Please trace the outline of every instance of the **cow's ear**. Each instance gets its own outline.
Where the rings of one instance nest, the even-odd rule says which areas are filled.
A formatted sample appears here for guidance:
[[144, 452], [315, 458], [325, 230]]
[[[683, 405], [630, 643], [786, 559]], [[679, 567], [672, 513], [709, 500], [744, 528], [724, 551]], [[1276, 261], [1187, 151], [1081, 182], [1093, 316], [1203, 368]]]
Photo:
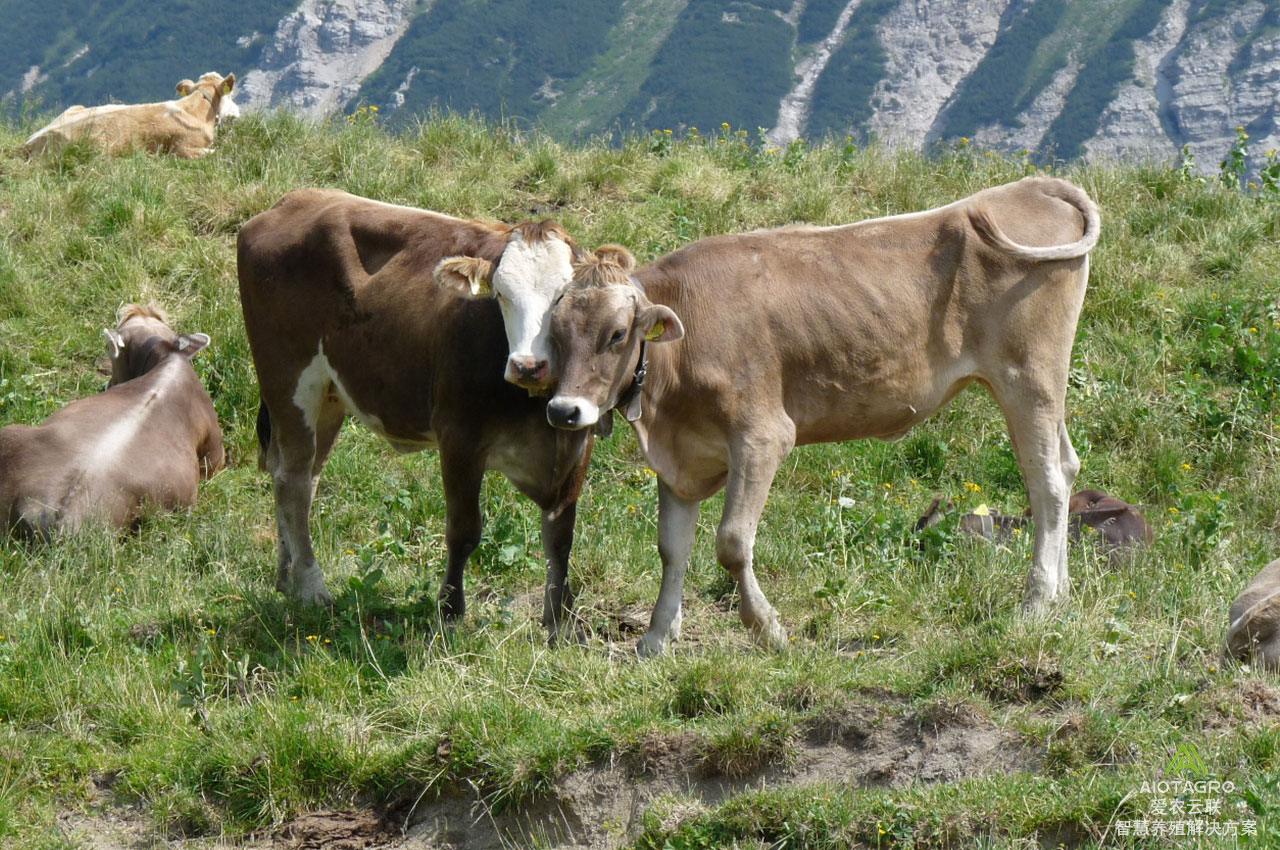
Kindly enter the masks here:
[[664, 343], [678, 341], [684, 337], [684, 329], [680, 320], [672, 310], [664, 305], [650, 305], [641, 309], [638, 315], [636, 328], [643, 336], [645, 340], [654, 343]]
[[207, 334], [202, 333], [180, 334], [177, 339], [178, 351], [189, 359], [193, 358], [195, 355], [208, 346], [211, 340]]
[[617, 265], [626, 273], [630, 273], [635, 267], [635, 260], [633, 255], [623, 246], [616, 244], [607, 244], [597, 247], [595, 255], [598, 260], [611, 262]]
[[494, 269], [493, 263], [481, 258], [460, 256], [446, 258], [440, 261], [435, 268], [433, 275], [436, 282], [441, 288], [460, 296], [476, 298], [488, 297], [492, 295], [491, 285]]
[[222, 86], [222, 95], [230, 95], [236, 82], [234, 73], [230, 73], [224, 80]]
[[177, 84], [176, 89], [177, 93], [185, 97], [186, 96], [191, 94], [196, 88], [196, 84], [192, 81], [188, 79], [184, 79]]
[[115, 330], [104, 328], [103, 333], [107, 340], [106, 347], [106, 351], [109, 358], [114, 362], [120, 355], [125, 346], [122, 336]]

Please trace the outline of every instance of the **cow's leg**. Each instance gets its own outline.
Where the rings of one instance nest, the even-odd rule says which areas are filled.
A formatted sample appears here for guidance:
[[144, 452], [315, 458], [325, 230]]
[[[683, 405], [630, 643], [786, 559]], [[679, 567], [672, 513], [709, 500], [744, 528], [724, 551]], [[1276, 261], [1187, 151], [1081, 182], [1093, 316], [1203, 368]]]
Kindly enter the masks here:
[[309, 517], [314, 491], [313, 469], [317, 456], [316, 434], [297, 414], [296, 421], [283, 422], [273, 415], [272, 450], [268, 455], [268, 462], [271, 467], [280, 535], [277, 587], [299, 604], [331, 605], [333, 600], [325, 585], [322, 571], [316, 561], [309, 531]]
[[[1059, 420], [1058, 426], [1059, 438], [1059, 449], [1062, 475], [1066, 486], [1067, 511], [1068, 525], [1070, 517], [1069, 508], [1070, 496], [1081, 466], [1079, 458], [1071, 442], [1064, 420]], [[1063, 599], [1069, 594], [1068, 555], [1068, 547], [1063, 544], [1057, 577], [1057, 595]], [[1065, 405], [1065, 386], [1064, 388], [1064, 407]]]
[[1068, 593], [1067, 552], [1068, 508], [1072, 485], [1079, 470], [1079, 461], [1068, 437], [1064, 421], [1065, 379], [1061, 388], [1043, 389], [1012, 382], [1007, 387], [992, 383], [992, 390], [1006, 417], [1017, 458], [1023, 474], [1035, 524], [1033, 563], [1027, 579], [1023, 605], [1024, 613], [1039, 613]]
[[549, 645], [555, 646], [563, 635], [566, 624], [572, 623], [574, 596], [568, 582], [569, 559], [573, 541], [577, 504], [575, 500], [557, 513], [544, 510], [542, 514], [541, 536], [543, 548], [547, 561], [547, 570], [544, 594], [544, 608], [542, 622], [548, 633]]
[[337, 436], [345, 419], [345, 409], [336, 396], [329, 396], [320, 409], [315, 428], [315, 453], [311, 468], [312, 495], [313, 501], [321, 474], [333, 451]]
[[776, 470], [794, 445], [794, 426], [788, 422], [786, 428], [767, 435], [746, 435], [731, 450], [724, 511], [717, 533], [717, 556], [719, 561], [735, 578], [739, 587], [741, 619], [761, 644], [777, 649], [785, 648], [787, 636], [777, 613], [760, 589], [753, 572], [753, 551], [757, 528]]
[[668, 640], [679, 640], [682, 620], [682, 597], [685, 574], [695, 538], [700, 502], [681, 499], [660, 479], [658, 484], [659, 506], [659, 552], [663, 569], [661, 587], [648, 630], [636, 646], [640, 657], [650, 657], [660, 654]]
[[458, 620], [465, 614], [465, 598], [463, 586], [465, 564], [480, 542], [482, 527], [480, 496], [484, 468], [482, 461], [471, 455], [448, 451], [441, 445], [441, 471], [446, 503], [446, 532], [447, 564], [439, 598], [441, 615], [447, 620]]

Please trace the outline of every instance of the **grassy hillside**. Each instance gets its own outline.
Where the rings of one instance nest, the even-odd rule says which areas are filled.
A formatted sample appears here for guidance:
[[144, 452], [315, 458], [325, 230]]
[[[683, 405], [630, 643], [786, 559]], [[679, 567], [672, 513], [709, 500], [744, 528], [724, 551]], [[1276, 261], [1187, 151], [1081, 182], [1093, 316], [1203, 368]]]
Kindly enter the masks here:
[[[460, 215], [512, 219], [553, 214], [587, 245], [621, 241], [645, 261], [692, 238], [804, 220], [826, 224], [928, 208], [1034, 171], [1029, 163], [962, 148], [932, 158], [831, 145], [771, 153], [746, 146], [738, 134], [630, 139], [619, 147], [572, 147], [450, 117], [434, 117], [403, 137], [388, 135], [364, 117], [312, 127], [289, 117], [245, 117], [198, 163], [140, 155], [110, 159], [80, 147], [28, 164], [15, 151], [30, 127], [0, 126], [0, 422], [33, 422], [100, 387], [101, 333], [123, 301], [158, 299], [182, 331], [207, 331], [214, 342], [196, 361], [224, 424], [232, 466], [205, 486], [194, 511], [149, 519], [132, 537], [101, 534], [34, 547], [0, 544], [0, 845], [25, 848], [137, 846], [136, 841], [299, 834], [321, 809], [410, 832], [409, 847], [444, 817], [456, 845], [485, 830], [509, 830], [508, 846], [555, 846], [563, 829], [629, 847], [1147, 847], [1118, 827], [1172, 804], [1140, 787], [1166, 777], [1175, 752], [1195, 750], [1209, 777], [1235, 784], [1215, 822], [1254, 820], [1261, 836], [1241, 846], [1273, 846], [1280, 829], [1280, 683], [1219, 657], [1229, 602], [1280, 551], [1277, 390], [1280, 385], [1280, 221], [1276, 205], [1162, 168], [1069, 171], [1102, 206], [1104, 224], [1072, 363], [1068, 425], [1084, 465], [1079, 482], [1145, 505], [1159, 541], [1133, 561], [1113, 568], [1087, 544], [1072, 549], [1072, 599], [1044, 621], [1016, 614], [1031, 549], [1025, 540], [997, 549], [960, 538], [949, 523], [919, 547], [909, 529], [935, 492], [1017, 513], [1026, 502], [1005, 429], [990, 397], [975, 389], [901, 441], [800, 448], [778, 474], [757, 542], [757, 574], [796, 640], [785, 654], [750, 648], [711, 543], [720, 500], [706, 506], [686, 588], [685, 638], [667, 657], [640, 664], [630, 652], [657, 593], [656, 489], [625, 426], [598, 447], [581, 507], [573, 571], [586, 643], [548, 651], [536, 617], [542, 573], [537, 512], [496, 476], [485, 485], [486, 535], [469, 571], [467, 620], [441, 632], [434, 615], [444, 551], [442, 496], [434, 454], [400, 457], [361, 428], [349, 425], [320, 485], [313, 533], [338, 603], [332, 612], [296, 611], [274, 591], [274, 530], [269, 483], [255, 468], [256, 391], [236, 298], [233, 246], [238, 227], [294, 186], [325, 186]], [[1229, 839], [1202, 837], [1176, 846], [1237, 846]]]

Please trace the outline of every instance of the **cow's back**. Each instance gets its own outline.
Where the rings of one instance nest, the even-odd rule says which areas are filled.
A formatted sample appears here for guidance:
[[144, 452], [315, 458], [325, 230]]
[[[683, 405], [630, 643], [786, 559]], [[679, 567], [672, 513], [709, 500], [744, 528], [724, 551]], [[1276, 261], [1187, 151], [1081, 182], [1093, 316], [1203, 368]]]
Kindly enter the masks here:
[[300, 376], [311, 366], [336, 373], [339, 393], [359, 418], [396, 444], [434, 444], [433, 412], [439, 405], [475, 421], [491, 416], [524, 415], [528, 396], [501, 379], [507, 346], [500, 313], [493, 301], [458, 298], [441, 290], [431, 278], [436, 264], [447, 255], [475, 255], [496, 262], [505, 246], [506, 232], [500, 227], [377, 202], [334, 191], [300, 189], [244, 225], [239, 237], [238, 268], [245, 323], [267, 406], [295, 396]]
[[187, 360], [178, 357], [143, 376], [65, 406], [36, 427], [12, 425], [0, 430], [0, 511], [7, 514], [9, 528], [24, 534], [46, 534], [56, 530], [75, 530], [89, 521], [120, 527], [128, 525], [147, 504], [166, 510], [194, 504], [201, 471], [199, 452], [210, 430], [219, 428], [213, 405]]
[[[712, 396], [727, 420], [752, 416], [761, 404], [780, 404], [797, 425], [797, 443], [899, 435], [944, 403], [972, 376], [979, 360], [995, 361], [1008, 353], [996, 347], [1029, 344], [1029, 335], [1073, 336], [1085, 285], [1086, 260], [1035, 262], [1004, 254], [984, 241], [971, 222], [971, 211], [982, 210], [1012, 239], [1036, 247], [1069, 244], [1081, 238], [1085, 224], [1079, 210], [1061, 198], [1063, 181], [1034, 179], [993, 188], [936, 209], [833, 227], [795, 226], [698, 240], [635, 272], [653, 301], [669, 306], [682, 318], [687, 334], [678, 345], [657, 348], [651, 356], [675, 361], [670, 372], [681, 376], [688, 405], [699, 409]], [[998, 333], [990, 325], [1007, 315]]]

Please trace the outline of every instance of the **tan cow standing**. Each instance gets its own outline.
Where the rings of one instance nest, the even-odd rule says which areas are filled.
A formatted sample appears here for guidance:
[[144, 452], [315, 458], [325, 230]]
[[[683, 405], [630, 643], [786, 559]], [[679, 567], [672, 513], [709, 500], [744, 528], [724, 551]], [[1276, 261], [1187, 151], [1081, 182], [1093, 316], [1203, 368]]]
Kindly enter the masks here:
[[[654, 653], [679, 633], [681, 592], [701, 502], [725, 487], [725, 506], [717, 534], [717, 557], [739, 582], [742, 621], [764, 642], [778, 647], [786, 638], [777, 614], [757, 585], [751, 564], [757, 526], [775, 473], [795, 445], [870, 437], [897, 439], [975, 380], [989, 388], [1005, 414], [1035, 517], [1034, 561], [1026, 583], [1025, 609], [1040, 611], [1067, 594], [1067, 507], [1079, 465], [1063, 419], [1071, 347], [1087, 283], [1088, 256], [1101, 230], [1097, 208], [1083, 191], [1065, 181], [1030, 177], [933, 210], [834, 227], [800, 226], [699, 240], [630, 274], [634, 260], [623, 248], [600, 249], [595, 261], [577, 265], [574, 280], [551, 312], [550, 331], [561, 361], [559, 385], [547, 411], [552, 424], [566, 428], [589, 428], [617, 405], [628, 413], [646, 458], [659, 477], [659, 549], [663, 564], [662, 589], [640, 651]], [[644, 340], [655, 342], [641, 388], [645, 351]]]
[[132, 105], [72, 106], [28, 139], [21, 150], [28, 157], [59, 149], [70, 142], [87, 139], [107, 154], [124, 153], [134, 149], [171, 153], [182, 158], [194, 159], [210, 153], [219, 119], [236, 117], [240, 112], [230, 96], [235, 84], [235, 74], [224, 77], [214, 71], [202, 75], [197, 83], [185, 79], [176, 85], [181, 99], [155, 103]]
[[175, 335], [168, 327], [166, 315], [157, 308], [129, 305], [122, 309], [118, 328], [104, 330], [113, 374], [108, 390], [74, 402], [53, 414], [39, 426], [10, 425], [0, 430], [0, 512], [7, 530], [23, 536], [45, 536], [56, 531], [75, 531], [89, 523], [98, 522], [120, 528], [129, 527], [148, 506], [167, 510], [194, 504], [199, 480], [223, 468], [225, 458], [221, 432], [212, 403], [189, 360], [210, 342], [206, 334]]
[[1230, 607], [1227, 649], [1229, 655], [1243, 661], [1253, 661], [1263, 668], [1280, 673], [1280, 560], [1276, 560], [1266, 566]]

